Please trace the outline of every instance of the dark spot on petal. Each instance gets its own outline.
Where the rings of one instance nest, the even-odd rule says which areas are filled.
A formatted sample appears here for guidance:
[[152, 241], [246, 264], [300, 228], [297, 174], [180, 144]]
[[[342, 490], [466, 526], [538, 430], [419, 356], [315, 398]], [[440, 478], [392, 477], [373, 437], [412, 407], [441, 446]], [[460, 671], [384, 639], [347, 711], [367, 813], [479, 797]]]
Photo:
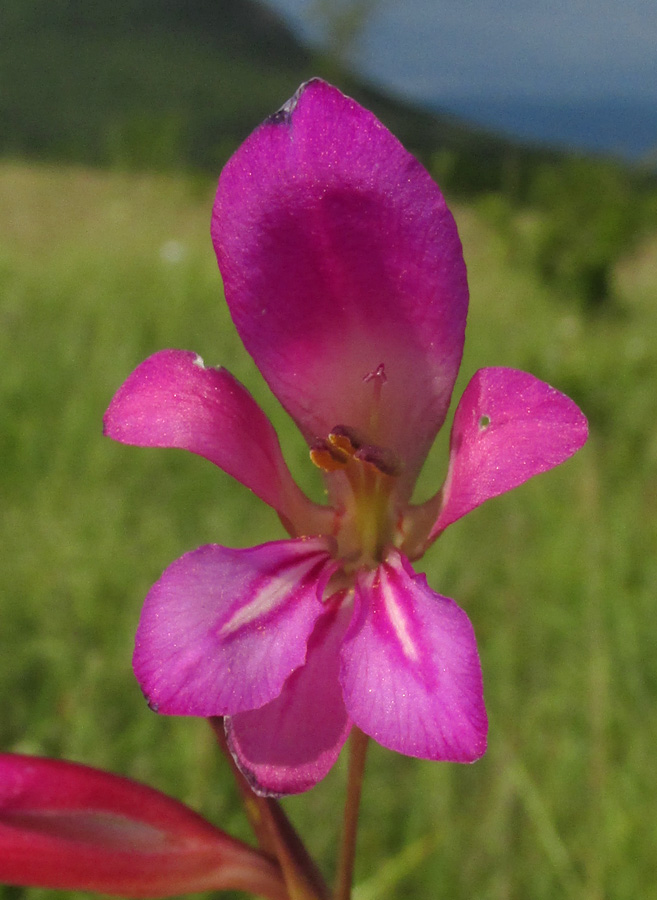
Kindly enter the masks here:
[[286, 104], [277, 111], [266, 118], [264, 125], [277, 125], [290, 124], [291, 116], [291, 112]]
[[479, 427], [481, 431], [486, 430], [489, 426], [491, 422], [490, 417], [486, 415], [482, 415], [479, 420]]
[[291, 119], [300, 97], [306, 87], [311, 82], [303, 82], [295, 93], [281, 108], [271, 115], [265, 120], [265, 124], [270, 125], [291, 125]]

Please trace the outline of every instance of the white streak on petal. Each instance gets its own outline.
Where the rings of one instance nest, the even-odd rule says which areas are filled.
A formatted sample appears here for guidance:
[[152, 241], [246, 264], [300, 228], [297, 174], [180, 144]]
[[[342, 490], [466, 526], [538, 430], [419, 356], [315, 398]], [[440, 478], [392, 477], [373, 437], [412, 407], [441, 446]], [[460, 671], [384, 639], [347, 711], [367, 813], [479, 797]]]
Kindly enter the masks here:
[[411, 637], [405, 617], [396, 600], [388, 578], [382, 573], [380, 584], [381, 592], [389, 619], [396, 633], [405, 656], [410, 660], [414, 662], [418, 660], [419, 656], [418, 651]]
[[318, 561], [318, 557], [314, 555], [295, 566], [287, 568], [283, 574], [278, 574], [274, 577], [265, 579], [258, 585], [250, 602], [242, 607], [237, 609], [235, 613], [221, 628], [219, 634], [224, 637], [253, 622], [254, 619], [263, 617], [276, 608], [305, 578]]

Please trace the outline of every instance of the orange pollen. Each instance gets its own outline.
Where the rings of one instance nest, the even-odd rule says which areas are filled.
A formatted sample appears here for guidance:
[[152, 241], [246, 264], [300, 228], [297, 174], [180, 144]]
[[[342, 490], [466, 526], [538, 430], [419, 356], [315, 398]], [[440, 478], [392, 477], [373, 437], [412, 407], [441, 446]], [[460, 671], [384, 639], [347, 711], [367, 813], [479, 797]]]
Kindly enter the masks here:
[[374, 445], [366, 444], [357, 434], [354, 430], [346, 426], [336, 426], [326, 440], [320, 439], [313, 444], [310, 449], [310, 456], [313, 463], [319, 468], [327, 472], [332, 472], [345, 468], [351, 459], [370, 465], [381, 474], [393, 477], [399, 476], [402, 469], [401, 463], [394, 451]]
[[327, 441], [322, 440], [314, 443], [310, 449], [310, 456], [313, 463], [319, 468], [326, 472], [334, 472], [344, 468], [349, 460], [349, 456], [340, 449], [333, 446]]

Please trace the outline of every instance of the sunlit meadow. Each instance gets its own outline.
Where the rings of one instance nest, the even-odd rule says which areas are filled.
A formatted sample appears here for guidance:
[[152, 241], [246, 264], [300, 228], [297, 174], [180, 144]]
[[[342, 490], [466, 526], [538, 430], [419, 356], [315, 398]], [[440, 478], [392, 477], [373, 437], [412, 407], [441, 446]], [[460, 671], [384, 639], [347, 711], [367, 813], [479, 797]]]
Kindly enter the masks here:
[[[657, 766], [657, 631], [653, 617], [657, 598], [657, 354], [657, 238], [646, 243], [615, 272], [619, 302], [613, 311], [590, 317], [535, 281], [472, 207], [455, 207], [469, 269], [471, 302], [464, 360], [455, 398], [479, 366], [504, 365], [528, 370], [571, 396], [590, 418], [589, 444], [567, 464], [480, 508], [450, 528], [424, 559], [431, 587], [463, 604], [477, 631], [491, 726], [488, 754], [472, 767], [417, 761], [371, 746], [359, 838], [356, 900], [521, 900], [657, 898]], [[201, 180], [122, 175], [4, 163], [0, 167], [0, 446], [2, 655], [0, 659], [0, 749], [73, 759], [139, 778], [184, 800], [232, 833], [248, 836], [231, 779], [205, 722], [156, 716], [147, 709], [130, 667], [133, 637], [144, 595], [172, 559], [206, 542], [246, 546], [284, 535], [273, 512], [208, 462], [178, 451], [136, 450], [101, 438], [101, 417], [115, 389], [142, 359], [165, 346], [196, 350], [209, 365], [224, 364], [249, 387], [276, 425], [291, 467], [304, 488], [320, 498], [321, 484], [303, 441], [267, 390], [236, 335], [225, 307], [208, 228], [214, 184]], [[345, 772], [340, 765], [312, 793], [285, 801], [286, 808], [330, 873]], [[417, 495], [424, 498], [445, 473], [446, 432], [430, 455]], [[0, 888], [7, 898], [64, 896], [37, 889]]]

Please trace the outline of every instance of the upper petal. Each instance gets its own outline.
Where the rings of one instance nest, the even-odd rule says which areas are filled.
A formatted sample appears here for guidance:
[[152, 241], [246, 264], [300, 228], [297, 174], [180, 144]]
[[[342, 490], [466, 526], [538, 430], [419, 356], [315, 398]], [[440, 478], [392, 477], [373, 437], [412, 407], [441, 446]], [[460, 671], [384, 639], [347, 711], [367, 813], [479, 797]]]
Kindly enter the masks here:
[[482, 369], [475, 373], [465, 390], [456, 411], [450, 439], [450, 459], [447, 477], [442, 490], [442, 505], [429, 539], [433, 539], [447, 526], [486, 500], [512, 489], [530, 478], [563, 462], [584, 445], [588, 435], [587, 420], [572, 400], [544, 382], [525, 372], [499, 367]]
[[215, 545], [204, 546], [174, 562], [150, 591], [145, 602], [137, 632], [133, 665], [138, 680], [151, 706], [161, 713], [207, 717], [232, 714], [261, 706], [278, 695], [289, 675], [305, 661], [307, 639], [324, 608], [320, 600], [326, 583], [335, 566], [330, 560], [326, 542], [320, 538], [272, 543], [240, 551]]
[[278, 697], [259, 709], [241, 713], [225, 720], [229, 747], [244, 774], [258, 793], [281, 795], [302, 792], [311, 788], [325, 776], [335, 762], [351, 728], [351, 722], [346, 712], [339, 680], [339, 650], [352, 610], [332, 605], [317, 622], [308, 642], [307, 662], [290, 676]]
[[486, 750], [487, 720], [483, 697], [482, 676], [474, 633], [468, 617], [452, 600], [434, 593], [428, 586], [424, 577], [415, 575], [409, 563], [393, 550], [388, 559], [376, 571], [362, 574], [357, 583], [355, 613], [343, 643], [341, 676], [345, 705], [355, 724], [382, 745], [407, 755], [438, 760], [470, 762], [480, 757]]
[[118, 441], [139, 446], [184, 448], [208, 459], [241, 482], [289, 520], [301, 520], [311, 515], [313, 506], [294, 482], [282, 456], [276, 432], [266, 416], [246, 389], [224, 368], [205, 368], [200, 357], [189, 351], [165, 350], [152, 355], [131, 374], [115, 395], [104, 417], [104, 433]]
[[144, 785], [97, 769], [57, 760], [4, 754], [0, 756], [0, 881], [5, 883], [136, 897], [160, 897], [204, 891], [243, 890], [280, 900], [287, 895], [275, 866], [251, 848], [219, 830], [179, 802]]
[[[362, 432], [367, 442], [388, 447], [404, 458], [412, 480], [445, 416], [462, 352], [468, 298], [465, 267], [455, 223], [436, 184], [425, 170], [372, 114], [324, 82], [315, 80], [303, 86], [284, 108], [258, 128], [225, 166], [220, 179], [213, 216], [212, 233], [229, 307], [242, 339], [272, 389], [309, 440], [326, 436], [335, 425], [348, 425]], [[386, 382], [366, 378], [383, 365]], [[373, 410], [381, 387], [380, 410]]]

